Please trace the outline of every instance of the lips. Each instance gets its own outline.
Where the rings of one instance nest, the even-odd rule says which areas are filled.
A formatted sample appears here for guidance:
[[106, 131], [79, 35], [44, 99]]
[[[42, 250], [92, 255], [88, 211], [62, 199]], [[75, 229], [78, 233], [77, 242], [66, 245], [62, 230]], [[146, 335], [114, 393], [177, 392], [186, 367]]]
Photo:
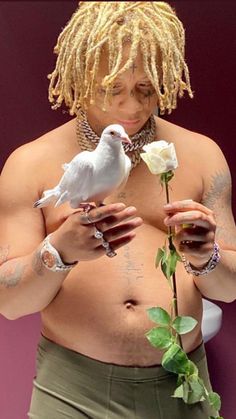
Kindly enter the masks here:
[[118, 121], [120, 124], [132, 126], [137, 124], [141, 121], [138, 119], [134, 120], [118, 120]]

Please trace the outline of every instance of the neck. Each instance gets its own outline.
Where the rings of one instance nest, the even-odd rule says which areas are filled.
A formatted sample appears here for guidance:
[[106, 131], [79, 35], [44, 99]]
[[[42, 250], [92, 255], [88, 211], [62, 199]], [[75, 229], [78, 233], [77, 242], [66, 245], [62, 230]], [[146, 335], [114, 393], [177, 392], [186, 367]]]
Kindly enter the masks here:
[[98, 137], [100, 137], [105, 127], [101, 125], [100, 121], [94, 120], [94, 119], [90, 117], [91, 116], [85, 113], [85, 116], [89, 125], [94, 132]]
[[[126, 153], [131, 152], [132, 169], [141, 161], [140, 153], [143, 151], [143, 146], [152, 142], [156, 140], [156, 122], [152, 114], [142, 129], [136, 134], [130, 137], [132, 144], [124, 144], [124, 150]], [[79, 143], [81, 150], [87, 150], [92, 151], [99, 143], [102, 130], [100, 126], [93, 123], [92, 127], [87, 119], [87, 118], [85, 113], [80, 109], [77, 118], [76, 130], [78, 143]]]

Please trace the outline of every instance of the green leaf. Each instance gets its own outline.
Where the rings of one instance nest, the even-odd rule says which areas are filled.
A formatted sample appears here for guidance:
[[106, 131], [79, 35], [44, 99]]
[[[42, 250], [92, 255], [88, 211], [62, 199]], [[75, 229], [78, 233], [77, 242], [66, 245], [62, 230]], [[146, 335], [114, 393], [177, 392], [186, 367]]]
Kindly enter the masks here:
[[186, 354], [177, 343], [173, 343], [163, 356], [162, 361], [162, 365], [165, 369], [169, 371], [177, 374], [181, 373], [185, 373], [187, 372], [189, 367], [188, 366], [189, 361], [188, 358]]
[[178, 387], [177, 387], [173, 395], [172, 396], [172, 397], [177, 398], [183, 398], [184, 390], [183, 384], [182, 384]]
[[169, 182], [172, 178], [174, 175], [174, 171], [171, 170], [167, 172], [161, 174], [160, 178], [162, 185], [164, 182], [164, 184]]
[[172, 324], [172, 327], [176, 330], [178, 334], [185, 334], [189, 332], [194, 329], [198, 322], [194, 318], [187, 316], [177, 316], [174, 320]]
[[178, 261], [178, 255], [176, 251], [177, 250], [170, 250], [170, 267], [171, 275], [175, 272], [177, 263]]
[[188, 372], [188, 375], [198, 375], [198, 369], [196, 365], [190, 360], [189, 359], [189, 363], [188, 368], [189, 368]]
[[193, 382], [186, 381], [182, 384], [182, 388], [177, 388], [178, 392], [176, 397], [179, 397], [183, 399], [186, 404], [194, 404], [205, 400], [204, 395], [204, 389], [198, 381], [196, 378]]
[[165, 250], [163, 248], [159, 248], [156, 256], [155, 262], [155, 266], [156, 268], [158, 267], [161, 260], [162, 260], [165, 253]]
[[172, 343], [172, 336], [169, 330], [165, 327], [155, 327], [146, 333], [146, 336], [152, 346], [162, 349], [167, 349]]
[[185, 375], [183, 374], [178, 374], [177, 382], [177, 386], [180, 386], [182, 383], [183, 385], [183, 383], [185, 379]]
[[147, 310], [149, 318], [154, 322], [161, 325], [162, 326], [169, 326], [171, 322], [171, 318], [167, 311], [160, 307], [152, 307]]
[[186, 404], [188, 403], [189, 394], [190, 388], [189, 389], [189, 384], [185, 381], [183, 384], [183, 399]]
[[219, 411], [221, 407], [221, 400], [219, 395], [217, 394], [219, 393], [213, 392], [209, 392], [208, 397], [209, 402], [212, 407], [213, 405], [213, 408], [217, 411]]
[[176, 250], [177, 260], [178, 261], [182, 262], [182, 258], [178, 252]]
[[188, 397], [188, 404], [192, 404], [205, 400], [204, 393], [205, 395], [205, 389], [203, 385], [198, 381], [198, 377], [194, 376], [193, 376], [188, 380], [189, 384], [190, 390]]
[[169, 253], [170, 254], [166, 254], [166, 257], [161, 259], [161, 267], [162, 271], [167, 279], [169, 280], [173, 274], [175, 272], [177, 263], [179, 259], [179, 255], [177, 253], [174, 249], [171, 249]]

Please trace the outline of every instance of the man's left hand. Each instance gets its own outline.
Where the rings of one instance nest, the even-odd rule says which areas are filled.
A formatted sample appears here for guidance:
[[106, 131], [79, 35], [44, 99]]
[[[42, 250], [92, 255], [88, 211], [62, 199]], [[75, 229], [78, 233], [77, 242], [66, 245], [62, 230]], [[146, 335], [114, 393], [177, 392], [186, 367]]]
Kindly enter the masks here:
[[186, 254], [190, 263], [196, 267], [202, 267], [207, 263], [212, 254], [215, 239], [216, 223], [215, 216], [212, 210], [197, 202], [190, 200], [184, 200], [171, 203], [164, 206], [164, 210], [167, 216], [164, 220], [165, 225], [169, 227], [175, 228], [174, 241], [179, 251]]

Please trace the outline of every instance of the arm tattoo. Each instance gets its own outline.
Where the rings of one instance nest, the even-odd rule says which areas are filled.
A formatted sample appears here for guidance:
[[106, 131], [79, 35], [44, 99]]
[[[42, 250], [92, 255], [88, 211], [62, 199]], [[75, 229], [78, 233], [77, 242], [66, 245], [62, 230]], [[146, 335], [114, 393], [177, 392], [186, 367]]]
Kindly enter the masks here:
[[0, 274], [0, 285], [2, 285], [6, 287], [6, 288], [15, 287], [20, 281], [22, 277], [24, 271], [27, 265], [22, 265], [21, 263], [17, 262], [10, 262], [3, 270]]
[[117, 198], [120, 199], [125, 199], [126, 197], [126, 193], [124, 192], [120, 192], [119, 194], [118, 192]]
[[216, 211], [218, 206], [219, 199], [223, 199], [225, 200], [227, 204], [231, 205], [231, 178], [229, 173], [223, 172], [219, 172], [212, 176], [212, 180], [210, 189], [207, 194], [203, 197], [203, 204], [214, 211]]
[[[236, 246], [236, 237], [232, 231], [231, 219], [226, 218], [228, 213], [230, 207], [231, 209], [231, 192], [232, 186], [230, 173], [221, 171], [222, 172], [217, 172], [212, 176], [212, 180], [211, 185], [209, 190], [205, 196], [204, 195], [201, 203], [213, 211], [217, 219], [219, 215], [220, 222], [217, 226], [216, 235], [216, 239], [222, 240], [229, 245]], [[227, 215], [224, 217], [221, 215], [223, 214]]]

